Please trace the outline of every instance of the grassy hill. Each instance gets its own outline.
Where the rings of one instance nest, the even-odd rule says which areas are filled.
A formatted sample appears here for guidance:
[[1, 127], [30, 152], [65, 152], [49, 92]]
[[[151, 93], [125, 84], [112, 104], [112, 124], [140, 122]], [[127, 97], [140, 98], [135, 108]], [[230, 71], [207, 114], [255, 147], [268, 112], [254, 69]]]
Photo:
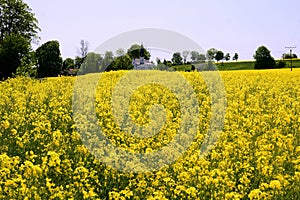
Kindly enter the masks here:
[[[220, 71], [233, 70], [250, 70], [254, 69], [255, 62], [254, 60], [252, 61], [242, 61], [224, 62], [223, 63], [221, 62], [215, 63], [217, 67]], [[191, 66], [193, 65], [189, 64], [191, 65], [181, 65], [173, 66], [173, 68], [177, 71], [182, 71], [191, 70]], [[293, 59], [293, 68], [300, 68], [300, 59]], [[290, 60], [287, 59], [286, 62], [286, 68], [290, 68]], [[200, 64], [194, 64], [196, 66]]]

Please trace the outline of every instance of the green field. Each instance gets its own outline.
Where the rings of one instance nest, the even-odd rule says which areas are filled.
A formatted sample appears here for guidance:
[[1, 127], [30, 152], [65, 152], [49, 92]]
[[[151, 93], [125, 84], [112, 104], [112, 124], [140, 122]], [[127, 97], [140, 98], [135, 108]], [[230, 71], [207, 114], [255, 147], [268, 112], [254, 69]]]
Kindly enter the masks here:
[[182, 71], [191, 70], [192, 65], [190, 64], [183, 64], [185, 65], [180, 65], [172, 66], [172, 68], [173, 68], [177, 71]]
[[[234, 61], [232, 62], [221, 62], [215, 63], [217, 67], [220, 71], [233, 70], [250, 70], [254, 69], [255, 61]], [[191, 70], [192, 63], [188, 65], [181, 65], [173, 66], [173, 68], [177, 71], [182, 71]], [[300, 68], [300, 59], [294, 59], [293, 62], [293, 67], [296, 68]], [[290, 60], [287, 59], [286, 62], [286, 68], [290, 68]], [[200, 65], [198, 64], [194, 64], [194, 66]], [[277, 59], [276, 62], [278, 61]]]
[[255, 62], [253, 61], [235, 61], [233, 62], [223, 62], [215, 63], [218, 69], [221, 70], [249, 70], [254, 69]]

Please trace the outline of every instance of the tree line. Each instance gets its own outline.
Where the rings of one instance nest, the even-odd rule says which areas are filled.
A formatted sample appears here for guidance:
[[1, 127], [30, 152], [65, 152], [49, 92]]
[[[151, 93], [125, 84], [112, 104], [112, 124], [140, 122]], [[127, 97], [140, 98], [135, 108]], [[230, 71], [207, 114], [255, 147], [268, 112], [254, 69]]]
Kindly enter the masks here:
[[126, 51], [122, 48], [117, 49], [115, 53], [111, 51], [107, 51], [102, 55], [98, 53], [92, 52], [88, 52], [88, 42], [81, 39], [80, 43], [80, 47], [78, 51], [78, 55], [74, 59], [69, 57], [62, 61], [59, 50], [59, 45], [58, 41], [50, 41], [42, 45], [36, 51], [37, 77], [44, 77], [62, 75], [76, 75], [79, 70], [81, 74], [92, 73], [104, 71], [119, 70], [129, 70], [133, 68], [132, 61], [133, 60], [140, 57], [140, 52], [142, 48], [145, 53], [145, 59], [150, 59], [150, 54], [142, 45], [134, 44]]
[[[193, 63], [201, 63], [206, 61], [207, 60], [215, 61], [220, 62], [218, 61], [224, 60], [229, 61], [231, 57], [229, 52], [224, 55], [224, 53], [220, 50], [218, 50], [214, 48], [210, 48], [212, 49], [207, 50], [206, 54], [195, 51], [196, 50], [190, 51], [186, 50], [181, 53], [179, 52], [175, 52], [173, 55], [171, 60], [174, 65], [179, 65]], [[239, 57], [238, 53], [235, 53], [232, 59], [237, 61]]]
[[[80, 70], [85, 73], [114, 70], [128, 70], [133, 69], [132, 60], [139, 58], [142, 45], [134, 44], [126, 51], [123, 49], [118, 49], [115, 53], [111, 51], [106, 51], [104, 55], [88, 52], [88, 44], [85, 40], [80, 41], [79, 55], [74, 58], [70, 58], [62, 59], [59, 47], [59, 41], [49, 41], [43, 44], [33, 52], [31, 44], [36, 43], [40, 40], [38, 33], [41, 29], [39, 28], [37, 19], [29, 6], [21, 0], [0, 0], [0, 80], [17, 75], [23, 75], [35, 77], [39, 77], [56, 76], [60, 74], [67, 75], [75, 75]], [[208, 61], [229, 61], [231, 57], [230, 53], [225, 53], [212, 47], [204, 54], [193, 50], [174, 53], [171, 60], [164, 60], [156, 59], [157, 63], [156, 69], [167, 69], [172, 66], [177, 65], [200, 63]], [[281, 67], [285, 66], [285, 62], [281, 61], [275, 62], [274, 58], [270, 55], [270, 51], [264, 46], [260, 46], [257, 50], [254, 55], [256, 62], [255, 69]], [[283, 54], [283, 59], [297, 58], [296, 54]], [[151, 55], [146, 49], [143, 49], [145, 59], [149, 59]], [[238, 53], [234, 53], [231, 59], [237, 61], [239, 57]]]

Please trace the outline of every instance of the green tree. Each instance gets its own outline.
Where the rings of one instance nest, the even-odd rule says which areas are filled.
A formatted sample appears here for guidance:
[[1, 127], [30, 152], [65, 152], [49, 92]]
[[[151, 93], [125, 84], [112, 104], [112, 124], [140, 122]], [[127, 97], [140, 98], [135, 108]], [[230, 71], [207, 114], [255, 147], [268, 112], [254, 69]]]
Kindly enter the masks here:
[[205, 54], [199, 54], [197, 60], [201, 62], [205, 62], [206, 58]]
[[5, 37], [10, 35], [15, 34], [21, 35], [27, 39], [31, 42], [32, 40], [37, 38], [37, 33], [40, 29], [37, 24], [37, 20], [32, 12], [31, 8], [25, 3], [21, 0], [0, 0], [0, 41], [2, 41]]
[[99, 72], [101, 70], [101, 66], [103, 61], [103, 57], [99, 54], [93, 52], [89, 52], [86, 56], [86, 57], [80, 68], [82, 73], [92, 73]]
[[224, 53], [221, 51], [217, 51], [215, 55], [215, 59], [217, 62], [224, 59]]
[[207, 50], [207, 58], [210, 60], [214, 60], [215, 58], [215, 56], [218, 51], [218, 50], [214, 48], [210, 48], [212, 49]]
[[114, 60], [112, 64], [107, 70], [107, 71], [112, 70], [129, 70], [133, 68], [132, 61], [131, 57], [127, 54], [126, 53], [124, 49], [120, 48], [121, 49], [117, 49], [116, 52], [117, 57]]
[[60, 70], [62, 66], [62, 60], [60, 51], [59, 46], [59, 42], [57, 41], [48, 41], [42, 45], [36, 50], [37, 68], [37, 74], [39, 78], [57, 76], [60, 72]]
[[160, 58], [157, 57], [156, 60], [157, 64], [161, 64], [161, 62]]
[[131, 59], [140, 58], [141, 52], [141, 50], [144, 55], [144, 58], [148, 60], [149, 60], [151, 55], [150, 54], [147, 50], [147, 49], [144, 48], [143, 45], [133, 44], [127, 51], [127, 53], [130, 57]]
[[292, 55], [288, 53], [284, 53], [286, 54], [283, 54], [283, 59], [286, 59], [297, 58], [297, 55], [296, 54], [292, 54]]
[[173, 55], [172, 60], [173, 64], [178, 65], [182, 65], [182, 60], [183, 60], [181, 56], [180, 52], [175, 52]]
[[199, 52], [195, 51], [191, 51], [190, 56], [191, 54], [191, 59], [193, 62], [197, 61], [199, 56]]
[[230, 60], [230, 54], [228, 53], [226, 53], [224, 57], [225, 60], [228, 61]]
[[75, 68], [78, 69], [80, 69], [81, 66], [84, 60], [85, 59], [80, 58], [82, 57], [76, 56], [74, 60], [75, 64]]
[[132, 60], [128, 54], [124, 54], [123, 56], [119, 56], [115, 58], [114, 59], [112, 63], [108, 67], [106, 70], [106, 71], [117, 70], [131, 70], [133, 68], [132, 61]]
[[274, 67], [276, 63], [274, 59], [271, 55], [269, 50], [264, 46], [260, 46], [256, 51], [253, 57], [254, 57], [255, 61], [256, 60], [254, 68], [257, 69], [270, 69], [274, 68]]
[[31, 48], [30, 43], [38, 39], [37, 34], [40, 29], [37, 24], [37, 20], [32, 12], [30, 8], [27, 4], [20, 0], [0, 0], [0, 61], [0, 78], [4, 78], [8, 77], [12, 75], [12, 73], [16, 73], [16, 69], [20, 66], [22, 58], [29, 54]]
[[37, 63], [35, 57], [35, 52], [33, 51], [31, 51], [28, 55], [24, 56], [21, 60], [20, 66], [18, 67], [16, 71], [16, 75], [23, 76], [36, 77], [36, 71], [37, 73], [36, 67]]
[[232, 59], [233, 60], [237, 61], [239, 57], [238, 53], [235, 53]]
[[192, 61], [192, 62], [201, 61], [199, 62], [203, 62], [207, 59], [206, 58], [205, 54], [200, 54], [199, 52], [195, 51], [191, 51], [190, 53], [191, 57], [190, 57]]
[[116, 53], [117, 57], [121, 57], [125, 55], [126, 52], [125, 51], [123, 48], [120, 48], [116, 50]]
[[28, 40], [23, 36], [19, 34], [12, 34], [10, 35], [5, 37], [0, 43], [0, 78], [6, 78], [11, 76], [11, 75], [16, 73], [17, 68], [21, 65], [21, 61], [25, 56], [29, 54], [30, 50], [30, 45]]
[[66, 70], [70, 68], [75, 68], [75, 63], [74, 59], [70, 58], [66, 58], [63, 62], [62, 66], [62, 70]]
[[107, 71], [107, 67], [108, 68], [113, 66], [109, 66], [113, 63], [114, 57], [113, 52], [111, 51], [106, 51], [104, 56], [102, 66], [102, 70]]

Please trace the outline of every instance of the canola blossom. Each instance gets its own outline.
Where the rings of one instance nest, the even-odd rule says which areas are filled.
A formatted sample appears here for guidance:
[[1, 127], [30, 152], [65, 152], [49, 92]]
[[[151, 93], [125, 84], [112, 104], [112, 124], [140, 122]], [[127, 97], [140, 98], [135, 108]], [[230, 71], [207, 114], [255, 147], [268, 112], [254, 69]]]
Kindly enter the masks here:
[[[212, 103], [221, 99], [217, 92], [210, 90], [200, 72], [186, 72], [181, 74], [193, 90], [191, 101], [184, 105], [175, 89], [189, 91], [185, 85], [175, 81], [170, 72], [144, 71], [133, 72], [145, 77], [152, 73], [165, 78], [174, 89], [165, 87], [161, 82], [145, 84], [128, 91], [120, 84], [127, 71], [104, 72], [95, 87], [94, 102], [80, 97], [76, 103], [85, 109], [82, 115], [75, 115], [74, 94], [75, 77], [62, 77], [37, 80], [19, 77], [0, 82], [0, 199], [300, 199], [300, 105], [298, 99], [300, 95], [300, 70], [296, 69], [291, 71], [284, 69], [278, 70], [245, 71], [228, 71], [220, 72], [226, 93], [226, 113], [221, 112], [223, 104], [217, 104], [212, 110]], [[110, 152], [112, 146], [118, 147], [120, 151], [129, 152], [133, 155], [139, 154], [150, 155], [167, 146], [167, 150], [150, 163], [155, 170], [142, 172], [146, 165], [133, 157], [128, 158], [118, 152]], [[224, 122], [221, 132], [209, 132], [213, 120]], [[126, 105], [118, 104], [123, 98], [125, 94], [131, 96]], [[204, 143], [211, 150], [205, 155], [200, 154]], [[97, 127], [101, 127], [102, 132], [109, 140], [101, 140], [102, 136], [97, 133]], [[123, 171], [106, 164], [113, 163], [117, 166], [122, 166], [128, 169]], [[194, 118], [185, 117], [186, 110], [193, 114]], [[95, 111], [95, 115], [87, 115], [91, 107]], [[181, 145], [168, 145], [175, 141], [179, 140]], [[94, 74], [83, 76], [91, 81]], [[163, 159], [173, 160], [166, 166]], [[183, 122], [190, 120], [180, 132]], [[87, 84], [82, 86], [82, 90], [91, 87]], [[212, 139], [206, 142], [207, 135]], [[225, 114], [224, 119], [217, 117]], [[82, 131], [86, 133], [83, 138]]]

